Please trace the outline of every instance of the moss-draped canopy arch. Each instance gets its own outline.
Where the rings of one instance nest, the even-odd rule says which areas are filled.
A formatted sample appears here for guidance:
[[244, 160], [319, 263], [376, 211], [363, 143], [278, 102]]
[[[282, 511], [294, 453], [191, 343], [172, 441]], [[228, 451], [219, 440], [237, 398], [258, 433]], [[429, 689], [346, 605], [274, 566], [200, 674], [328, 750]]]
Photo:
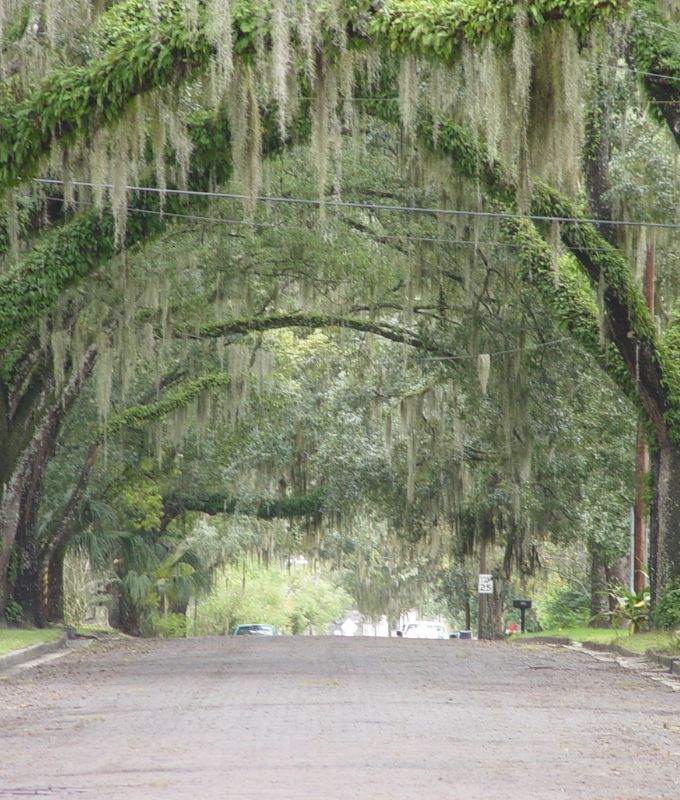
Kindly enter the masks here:
[[[55, 142], [68, 143], [122, 120], [134, 98], [163, 87], [177, 87], [207, 70], [215, 54], [216, 42], [205, 29], [203, 15], [195, 26], [186, 23], [180, 2], [162, 3], [159, 21], [148, 19], [139, 2], [122, 2], [109, 13], [122, 24], [101, 41], [102, 53], [86, 65], [57, 70], [26, 99], [16, 104], [5, 100], [0, 108], [0, 187], [9, 188], [37, 173]], [[552, 259], [532, 222], [518, 217], [508, 219], [504, 231], [521, 245], [519, 264], [527, 278], [538, 285], [556, 317], [584, 344], [628, 394], [637, 398], [657, 430], [677, 439], [680, 402], [678, 370], [664, 340], [659, 339], [640, 293], [632, 283], [626, 261], [589, 226], [579, 221], [580, 209], [549, 186], [536, 183], [531, 198], [532, 213], [578, 220], [560, 226], [561, 240], [575, 258], [555, 277]], [[631, 64], [647, 73], [641, 77], [649, 95], [677, 138], [678, 64], [675, 44], [654, 31], [655, 4], [647, 2], [557, 0], [519, 3], [508, 0], [451, 0], [447, 2], [392, 0], [382, 5], [352, 2], [337, 4], [333, 17], [322, 18], [317, 52], [327, 51], [331, 59], [337, 51], [338, 25], [350, 47], [375, 46], [398, 55], [424, 57], [435, 61], [454, 62], [463, 46], [480, 46], [488, 40], [502, 48], [511, 46], [517, 10], [524, 12], [530, 29], [539, 29], [554, 21], [564, 20], [583, 36], [596, 21], [632, 11], [635, 24], [629, 30], [628, 53]], [[7, 342], [27, 323], [49, 310], [64, 288], [81, 279], [114, 253], [116, 245], [112, 218], [95, 214], [76, 218], [33, 252], [0, 282], [0, 341]], [[488, 156], [480, 144], [453, 122], [437, 119], [436, 151], [450, 158], [458, 171], [481, 183], [501, 211], [517, 211], [515, 182], [508, 169]], [[256, 58], [258, 47], [272, 46], [267, 25], [253, 4], [238, 1], [232, 7], [234, 58], [247, 65]], [[604, 282], [604, 300], [613, 347], [600, 344], [598, 313], [585, 274], [591, 285]], [[128, 244], [139, 241], [158, 230], [157, 221], [127, 228]], [[432, 141], [433, 121], [425, 119], [420, 132], [423, 139]], [[584, 272], [573, 269], [577, 262]]]
[[[55, 142], [68, 142], [119, 121], [135, 97], [164, 86], [177, 86], [207, 69], [216, 49], [204, 27], [190, 25], [178, 0], [168, 0], [159, 4], [162, 11], [157, 21], [150, 21], [148, 11], [141, 11], [139, 1], [117, 4], [111, 13], [113, 32], [102, 55], [87, 65], [54, 70], [28, 98], [16, 104], [5, 100], [0, 106], [0, 188], [7, 189], [34, 176]], [[374, 4], [354, 1], [339, 3], [333, 14], [321, 19], [321, 30], [327, 37], [326, 46], [332, 49], [337, 26], [342, 26], [351, 42], [359, 46], [369, 44], [400, 54], [415, 54], [448, 62], [455, 60], [463, 43], [478, 45], [488, 38], [503, 47], [511, 41], [513, 21], [518, 6], [525, 7], [530, 25], [539, 28], [549, 21], [565, 19], [580, 33], [584, 33], [596, 22], [609, 14], [622, 12], [630, 6], [628, 0], [600, 0], [588, 4], [575, 0], [536, 0], [523, 4], [508, 0], [390, 0], [376, 10]], [[241, 0], [232, 9], [234, 57], [246, 60], [254, 58], [259, 37], [267, 37], [269, 18], [254, 4]], [[134, 24], [121, 24], [129, 14]], [[100, 24], [106, 28], [106, 16]]]

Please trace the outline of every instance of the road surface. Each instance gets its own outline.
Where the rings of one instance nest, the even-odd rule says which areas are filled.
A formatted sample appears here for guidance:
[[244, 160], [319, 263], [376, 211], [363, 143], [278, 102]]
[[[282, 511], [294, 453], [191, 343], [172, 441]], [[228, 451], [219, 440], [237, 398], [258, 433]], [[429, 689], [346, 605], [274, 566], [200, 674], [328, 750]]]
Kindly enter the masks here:
[[139, 641], [92, 647], [42, 665], [0, 677], [0, 798], [33, 796], [128, 800], [389, 800], [539, 800], [557, 798], [636, 800], [680, 798], [680, 692], [638, 671], [563, 648], [500, 643], [323, 637], [240, 638]]

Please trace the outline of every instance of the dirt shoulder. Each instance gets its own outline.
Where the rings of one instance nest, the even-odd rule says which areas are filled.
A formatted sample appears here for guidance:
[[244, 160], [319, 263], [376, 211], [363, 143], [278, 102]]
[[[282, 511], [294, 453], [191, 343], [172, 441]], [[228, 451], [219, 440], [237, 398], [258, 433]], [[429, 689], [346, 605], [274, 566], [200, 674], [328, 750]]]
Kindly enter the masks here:
[[0, 679], [0, 721], [3, 755], [0, 765], [0, 797], [20, 797], [29, 794], [68, 798], [224, 798], [280, 800], [454, 800], [458, 798], [538, 799], [555, 797], [636, 800], [680, 797], [680, 693], [616, 662], [542, 644], [518, 646], [484, 642], [282, 637], [261, 640], [245, 637], [157, 642], [125, 642], [94, 646], [39, 668]]

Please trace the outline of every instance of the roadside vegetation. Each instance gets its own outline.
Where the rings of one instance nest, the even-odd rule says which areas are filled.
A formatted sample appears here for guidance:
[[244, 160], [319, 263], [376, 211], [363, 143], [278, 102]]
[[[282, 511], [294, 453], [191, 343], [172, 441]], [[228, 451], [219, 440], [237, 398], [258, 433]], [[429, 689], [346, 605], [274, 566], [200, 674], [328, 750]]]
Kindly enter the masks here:
[[187, 633], [191, 635], [223, 635], [231, 633], [237, 624], [253, 622], [273, 624], [281, 634], [326, 634], [329, 623], [353, 606], [352, 598], [341, 589], [333, 585], [327, 574], [317, 573], [297, 567], [272, 567], [267, 569], [252, 563], [245, 563], [221, 570], [216, 577], [215, 585], [210, 595], [188, 611]]
[[63, 635], [63, 630], [57, 629], [0, 629], [0, 655], [34, 645], [55, 641]]
[[528, 632], [524, 634], [513, 634], [517, 641], [524, 641], [539, 637], [548, 637], [565, 638], [585, 644], [592, 642], [602, 645], [616, 645], [628, 651], [642, 654], [649, 650], [661, 653], [680, 653], [680, 634], [661, 631], [650, 631], [628, 635], [626, 631], [585, 627], [559, 628], [536, 632]]

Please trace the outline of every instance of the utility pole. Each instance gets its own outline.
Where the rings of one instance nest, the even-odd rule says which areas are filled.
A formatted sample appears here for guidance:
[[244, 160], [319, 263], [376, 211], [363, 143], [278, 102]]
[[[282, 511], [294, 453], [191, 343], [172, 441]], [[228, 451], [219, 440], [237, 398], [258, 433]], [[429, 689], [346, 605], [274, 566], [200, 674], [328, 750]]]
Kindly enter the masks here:
[[[478, 592], [478, 611], [477, 628], [478, 640], [485, 638], [484, 633], [485, 626], [484, 622], [485, 618], [486, 602], [486, 595]], [[481, 541], [480, 548], [479, 575], [486, 574], [487, 570], [486, 565], [486, 543]]]
[[[642, 424], [638, 421], [636, 453], [636, 470], [634, 512], [634, 538], [633, 555], [634, 591], [639, 592], [643, 590], [647, 582], [646, 569], [646, 552], [647, 548], [645, 522], [644, 499], [644, 489], [645, 477], [649, 468], [649, 457], [645, 434]], [[647, 244], [643, 288], [648, 310], [653, 318], [654, 312], [655, 250], [655, 245], [653, 241]]]

